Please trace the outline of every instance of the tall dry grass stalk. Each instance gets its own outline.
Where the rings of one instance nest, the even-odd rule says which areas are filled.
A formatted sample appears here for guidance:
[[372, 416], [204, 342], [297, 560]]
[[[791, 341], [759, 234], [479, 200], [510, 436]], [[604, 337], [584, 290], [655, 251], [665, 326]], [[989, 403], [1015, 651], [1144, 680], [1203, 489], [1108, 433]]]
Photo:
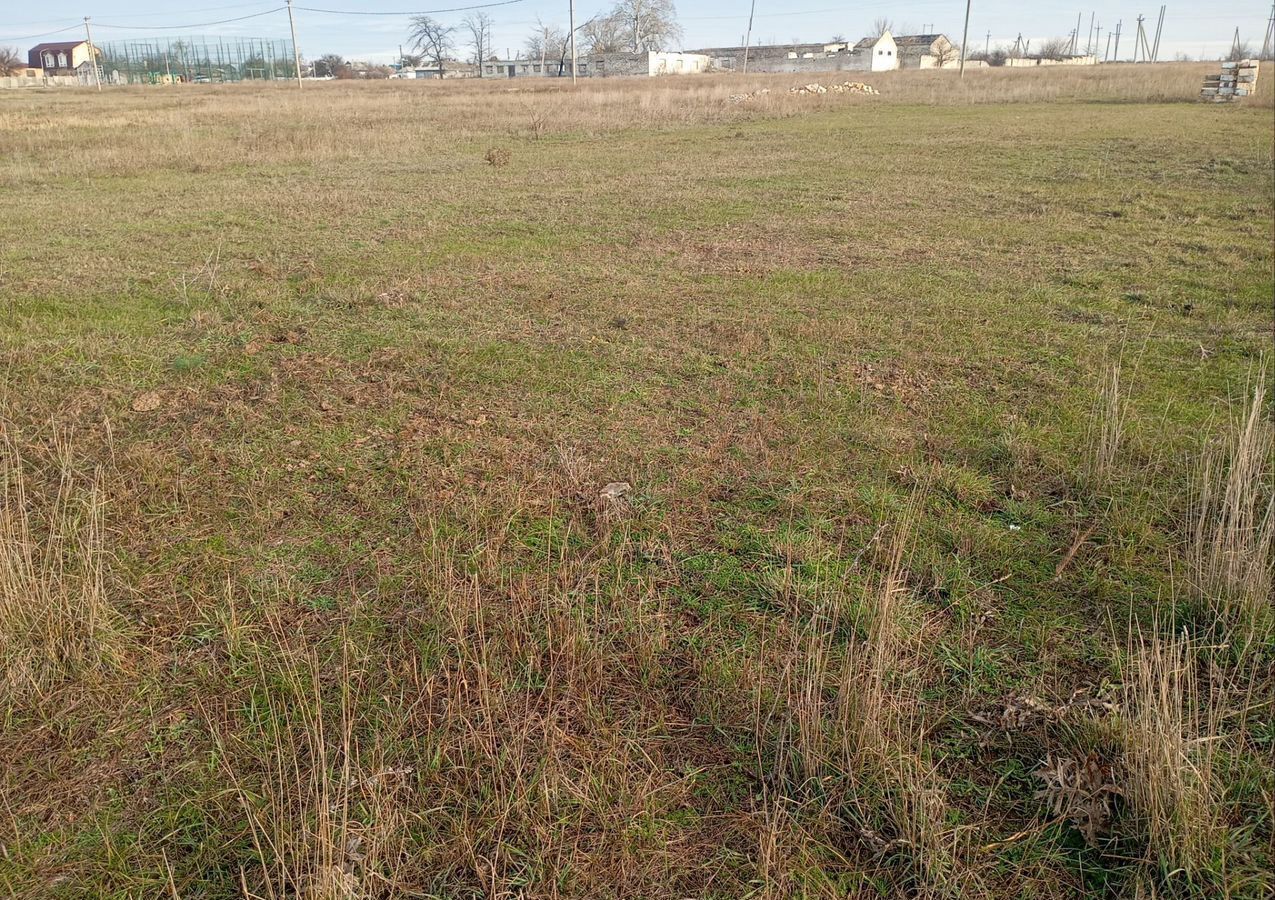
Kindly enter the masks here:
[[1085, 475], [1092, 489], [1100, 490], [1108, 486], [1114, 473], [1124, 433], [1127, 410], [1121, 384], [1121, 362], [1117, 360], [1108, 365], [1091, 411], [1088, 440], [1089, 455], [1086, 464]]
[[[944, 778], [926, 759], [920, 694], [925, 658], [921, 614], [909, 587], [904, 562], [922, 500], [918, 491], [894, 532], [878, 576], [861, 598], [863, 640], [839, 644], [848, 599], [833, 589], [818, 599], [805, 629], [793, 635], [774, 703], [784, 709], [773, 768], [788, 780], [790, 797], [822, 797], [831, 790], [877, 859], [890, 859], [905, 873], [902, 882], [916, 896], [968, 896], [975, 888], [971, 873], [961, 867], [955, 834], [947, 823], [949, 810]], [[773, 714], [758, 700], [756, 728], [760, 747]]]
[[340, 665], [329, 679], [315, 650], [288, 636], [280, 624], [272, 621], [270, 641], [254, 644], [252, 656], [258, 679], [248, 723], [240, 730], [212, 727], [221, 764], [246, 817], [259, 869], [239, 873], [246, 898], [332, 900], [395, 895], [395, 873], [401, 864], [405, 837], [406, 806], [400, 799], [406, 771], [386, 767], [376, 750], [364, 754], [355, 735], [357, 710], [369, 700], [359, 695], [360, 678], [350, 665], [359, 651], [343, 635]]
[[8, 702], [46, 690], [59, 680], [117, 663], [120, 658], [120, 623], [105, 588], [102, 471], [98, 467], [87, 480], [77, 476], [70, 441], [64, 434], [56, 440], [57, 483], [49, 502], [31, 494], [18, 445], [8, 437], [0, 447], [0, 606], [0, 701]]
[[1146, 839], [1149, 853], [1173, 869], [1193, 873], [1208, 863], [1222, 831], [1218, 807], [1220, 787], [1214, 776], [1214, 754], [1219, 742], [1224, 698], [1217, 690], [1200, 683], [1196, 649], [1185, 633], [1162, 636], [1153, 628], [1150, 638], [1137, 631], [1131, 638], [1128, 669], [1124, 678], [1124, 716], [1122, 723], [1128, 801]]
[[1191, 514], [1190, 559], [1195, 590], [1224, 638], [1235, 645], [1241, 656], [1256, 643], [1269, 640], [1272, 635], [1272, 590], [1275, 572], [1275, 493], [1272, 489], [1272, 453], [1275, 448], [1275, 436], [1266, 406], [1266, 363], [1261, 364], [1252, 393], [1240, 417], [1223, 440], [1205, 450], [1193, 487], [1194, 502]]
[[912, 871], [918, 896], [966, 896], [974, 887], [959, 870], [954, 835], [947, 824], [948, 804], [944, 778], [924, 757], [924, 722], [921, 712], [919, 671], [926, 665], [920, 614], [909, 586], [904, 563], [915, 525], [921, 515], [924, 488], [913, 495], [890, 543], [885, 567], [865, 601], [867, 641], [853, 649], [840, 695], [845, 702], [841, 712], [843, 733], [858, 735], [845, 745], [847, 766], [884, 788], [886, 809], [894, 829], [893, 845]]

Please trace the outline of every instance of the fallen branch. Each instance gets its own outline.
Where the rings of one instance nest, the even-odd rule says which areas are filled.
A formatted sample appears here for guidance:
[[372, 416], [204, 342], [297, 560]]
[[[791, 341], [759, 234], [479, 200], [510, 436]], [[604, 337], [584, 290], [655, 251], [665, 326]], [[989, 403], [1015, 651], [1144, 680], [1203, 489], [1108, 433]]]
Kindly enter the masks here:
[[1054, 581], [1059, 581], [1064, 571], [1072, 561], [1083, 544], [1088, 541], [1095, 531], [1098, 526], [1098, 522], [1096, 520], [1086, 531], [1077, 537], [1063, 558], [1056, 567]]

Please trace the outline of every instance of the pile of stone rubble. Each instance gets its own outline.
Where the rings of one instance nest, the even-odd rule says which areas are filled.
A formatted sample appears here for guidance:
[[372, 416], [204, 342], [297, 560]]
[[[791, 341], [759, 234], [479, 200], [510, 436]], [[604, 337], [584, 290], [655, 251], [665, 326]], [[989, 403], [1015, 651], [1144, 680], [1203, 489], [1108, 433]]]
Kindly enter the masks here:
[[871, 86], [861, 82], [846, 81], [842, 83], [827, 86], [817, 83], [812, 83], [791, 88], [788, 92], [796, 94], [820, 94], [831, 93], [842, 94], [846, 93], [865, 94], [879, 94], [877, 90]]
[[737, 103], [749, 101], [770, 93], [769, 88], [763, 88], [755, 91], [745, 93], [733, 94], [728, 97], [728, 102]]

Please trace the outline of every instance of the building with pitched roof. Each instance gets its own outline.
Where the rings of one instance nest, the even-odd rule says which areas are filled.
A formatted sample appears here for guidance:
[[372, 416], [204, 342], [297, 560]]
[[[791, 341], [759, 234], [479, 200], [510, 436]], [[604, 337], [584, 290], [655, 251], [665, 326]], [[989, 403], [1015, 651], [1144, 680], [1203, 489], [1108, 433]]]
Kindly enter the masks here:
[[87, 67], [92, 56], [101, 56], [100, 48], [93, 48], [92, 53], [86, 40], [75, 41], [49, 42], [38, 44], [28, 51], [28, 66], [41, 69], [45, 75], [69, 75], [78, 73], [82, 66]]

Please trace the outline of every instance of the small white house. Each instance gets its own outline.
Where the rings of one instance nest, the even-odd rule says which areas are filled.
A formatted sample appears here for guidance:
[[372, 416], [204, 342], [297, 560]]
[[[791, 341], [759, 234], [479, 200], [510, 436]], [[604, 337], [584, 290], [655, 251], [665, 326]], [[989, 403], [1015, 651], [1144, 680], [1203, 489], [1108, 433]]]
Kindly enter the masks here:
[[853, 51], [856, 64], [853, 68], [872, 71], [889, 71], [899, 68], [898, 48], [892, 34], [887, 30], [881, 36], [864, 38], [855, 45]]

